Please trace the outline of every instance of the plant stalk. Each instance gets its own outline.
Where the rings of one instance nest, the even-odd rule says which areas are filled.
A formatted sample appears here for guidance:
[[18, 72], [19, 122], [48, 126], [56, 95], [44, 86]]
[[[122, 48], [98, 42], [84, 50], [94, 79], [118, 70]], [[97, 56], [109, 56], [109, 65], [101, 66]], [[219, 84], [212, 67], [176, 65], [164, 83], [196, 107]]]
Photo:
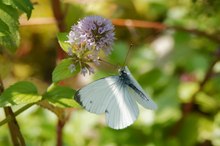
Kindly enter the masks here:
[[[4, 110], [6, 118], [10, 117], [10, 120], [7, 120], [8, 125], [10, 134], [11, 136], [12, 142], [14, 146], [25, 146], [25, 142], [21, 132], [20, 129], [20, 128], [17, 121], [15, 117], [16, 117], [11, 107], [4, 107]], [[4, 89], [3, 83], [1, 77], [0, 78], [0, 96], [3, 93]]]

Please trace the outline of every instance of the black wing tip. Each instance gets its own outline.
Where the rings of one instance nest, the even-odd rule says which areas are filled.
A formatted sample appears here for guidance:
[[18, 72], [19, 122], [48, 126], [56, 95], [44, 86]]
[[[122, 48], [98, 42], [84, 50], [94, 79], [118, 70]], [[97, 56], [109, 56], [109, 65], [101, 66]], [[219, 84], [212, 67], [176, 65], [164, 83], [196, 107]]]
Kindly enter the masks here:
[[81, 97], [79, 91], [79, 90], [75, 93], [74, 100], [77, 101], [81, 106], [82, 104]]

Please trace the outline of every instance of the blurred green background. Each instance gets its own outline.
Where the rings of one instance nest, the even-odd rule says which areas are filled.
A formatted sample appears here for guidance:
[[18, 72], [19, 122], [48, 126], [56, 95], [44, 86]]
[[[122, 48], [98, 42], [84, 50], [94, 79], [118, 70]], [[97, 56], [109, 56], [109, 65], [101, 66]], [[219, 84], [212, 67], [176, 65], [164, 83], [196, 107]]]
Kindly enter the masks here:
[[[158, 109], [154, 111], [147, 110], [140, 107], [140, 114], [138, 120], [131, 126], [123, 130], [112, 130], [105, 125], [105, 120], [104, 115], [95, 115], [81, 109], [77, 109], [71, 110], [71, 115], [69, 120], [64, 127], [63, 140], [63, 146], [220, 146], [220, 73], [219, 50], [220, 16], [220, 0], [68, 0], [61, 1], [62, 7], [65, 11], [66, 16], [63, 22], [66, 26], [65, 31], [69, 31], [71, 26], [84, 16], [93, 15], [100, 15], [110, 19], [117, 24], [117, 19], [122, 19], [139, 20], [151, 22], [157, 22], [153, 25], [158, 25], [169, 26], [163, 30], [146, 26], [142, 28], [131, 26], [123, 26], [115, 25], [116, 40], [112, 54], [104, 59], [113, 64], [118, 65], [123, 64], [131, 42], [133, 43], [133, 48], [131, 49], [126, 63], [135, 77], [147, 92], [158, 105]], [[56, 35], [59, 31], [55, 22], [51, 5], [53, 1], [43, 0], [35, 0], [32, 15], [28, 22], [25, 15], [20, 17], [20, 24], [21, 43], [19, 48], [15, 54], [0, 52], [0, 71], [5, 87], [19, 80], [28, 80], [33, 82], [37, 85], [40, 92], [44, 92], [51, 81], [51, 74], [56, 64], [57, 54], [57, 40]], [[56, 145], [56, 133], [57, 117], [52, 113], [45, 109], [34, 106], [17, 117], [22, 133], [28, 146], [49, 146]], [[77, 89], [83, 85], [96, 79], [118, 73], [114, 69], [103, 63], [97, 68], [94, 76], [86, 76], [86, 78], [79, 75], [75, 78], [66, 80], [65, 84]], [[7, 146], [12, 144], [9, 135], [7, 124], [0, 128], [0, 146]], [[0, 109], [0, 121], [5, 117], [2, 109]], [[16, 109], [19, 107], [12, 107]]]

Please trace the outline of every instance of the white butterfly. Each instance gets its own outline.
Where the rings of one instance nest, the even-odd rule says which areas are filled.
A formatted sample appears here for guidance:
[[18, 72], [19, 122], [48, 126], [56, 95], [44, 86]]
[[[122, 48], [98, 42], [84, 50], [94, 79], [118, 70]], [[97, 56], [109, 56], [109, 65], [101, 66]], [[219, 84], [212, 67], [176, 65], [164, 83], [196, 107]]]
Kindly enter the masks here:
[[139, 112], [137, 102], [145, 108], [155, 110], [157, 106], [147, 95], [142, 88], [134, 78], [130, 72], [127, 67], [124, 67], [119, 70], [119, 76], [111, 76], [104, 78], [98, 80], [91, 83], [77, 91], [75, 95], [74, 99], [88, 111], [96, 114], [100, 114], [105, 113], [106, 117], [106, 121], [109, 126], [114, 129], [122, 129], [134, 123], [138, 116]]

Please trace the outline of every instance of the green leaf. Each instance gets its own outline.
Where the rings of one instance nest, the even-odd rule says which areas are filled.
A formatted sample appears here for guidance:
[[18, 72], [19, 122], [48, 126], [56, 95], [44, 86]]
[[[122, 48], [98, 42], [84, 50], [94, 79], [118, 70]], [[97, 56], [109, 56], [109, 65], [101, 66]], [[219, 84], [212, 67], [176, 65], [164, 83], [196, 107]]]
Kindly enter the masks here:
[[13, 0], [14, 4], [16, 5], [18, 9], [26, 13], [26, 14], [28, 18], [29, 19], [31, 15], [33, 8], [33, 7], [32, 3], [28, 0]]
[[71, 88], [62, 86], [54, 86], [54, 87], [44, 94], [43, 98], [48, 100], [49, 102], [50, 103], [54, 105], [55, 106], [62, 108], [70, 107], [74, 107], [76, 108], [80, 107], [77, 102], [73, 99], [73, 97], [76, 91]]
[[31, 0], [4, 0], [4, 3], [8, 5], [11, 5], [15, 8], [25, 13], [26, 13], [26, 14], [28, 18], [29, 19], [31, 15], [33, 8], [33, 6], [31, 2], [29, 1]]
[[54, 82], [58, 82], [65, 79], [75, 75], [79, 72], [79, 67], [77, 66], [75, 71], [71, 72], [70, 68], [69, 70], [70, 65], [74, 64], [73, 63], [73, 59], [71, 58], [67, 58], [69, 59], [64, 59], [57, 65], [52, 74], [52, 81]]
[[68, 33], [58, 33], [57, 35], [58, 41], [62, 49], [66, 52], [68, 52], [68, 49], [71, 47], [69, 43], [65, 42], [69, 39], [67, 37]]
[[0, 37], [3, 37], [4, 36], [10, 31], [9, 28], [5, 22], [3, 22], [0, 18]]
[[19, 15], [19, 11], [24, 12], [25, 12], [29, 20], [33, 7], [31, 2], [28, 0], [4, 0], [0, 2], [0, 46], [2, 46], [7, 49], [8, 49], [12, 52], [15, 52], [19, 45], [20, 41], [20, 37], [18, 29], [19, 25], [19, 20], [18, 22]]
[[13, 52], [16, 51], [17, 48], [19, 44], [20, 40], [20, 38], [18, 30], [19, 23], [18, 20], [18, 14], [17, 10], [12, 7], [13, 6], [2, 4], [4, 3], [0, 3], [0, 38], [0, 45], [8, 49]]
[[38, 94], [36, 87], [31, 83], [30, 82], [22, 81], [23, 82], [18, 82], [12, 85], [3, 92], [0, 97], [0, 107], [6, 106], [10, 106], [14, 105], [23, 104], [33, 103], [38, 101], [41, 100], [42, 97], [39, 95]]

